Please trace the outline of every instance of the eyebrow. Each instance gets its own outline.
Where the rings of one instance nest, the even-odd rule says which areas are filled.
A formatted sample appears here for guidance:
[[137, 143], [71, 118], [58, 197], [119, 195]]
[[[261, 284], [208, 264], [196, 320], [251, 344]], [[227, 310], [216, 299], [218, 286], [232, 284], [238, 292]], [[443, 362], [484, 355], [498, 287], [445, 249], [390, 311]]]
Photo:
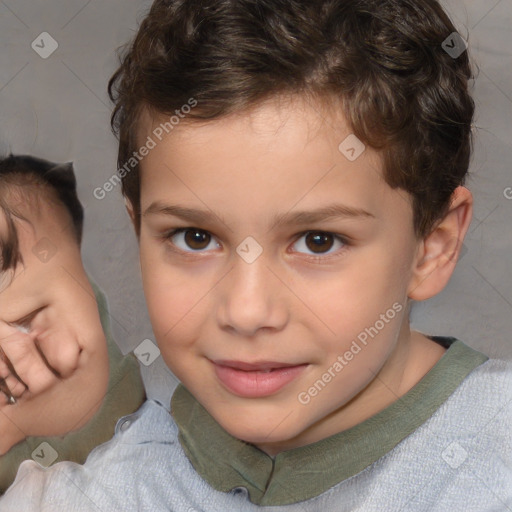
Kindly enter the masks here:
[[[339, 204], [334, 204], [310, 211], [301, 211], [289, 212], [275, 215], [272, 219], [270, 230], [279, 227], [293, 225], [311, 224], [338, 218], [345, 218], [360, 219], [375, 218], [375, 215], [363, 209]], [[212, 217], [217, 217], [223, 223], [227, 225], [223, 217], [210, 210], [201, 210], [188, 208], [177, 205], [166, 205], [156, 200], [143, 212], [143, 216], [156, 214], [174, 216], [193, 223], [204, 223], [212, 220]]]

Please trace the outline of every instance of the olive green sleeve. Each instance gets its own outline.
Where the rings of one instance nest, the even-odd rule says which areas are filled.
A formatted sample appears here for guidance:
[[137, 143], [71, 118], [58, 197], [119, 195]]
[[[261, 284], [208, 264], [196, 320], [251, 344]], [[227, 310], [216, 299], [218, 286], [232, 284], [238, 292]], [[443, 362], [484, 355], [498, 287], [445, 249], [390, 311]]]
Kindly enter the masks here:
[[8, 453], [0, 457], [0, 494], [4, 493], [14, 480], [19, 466], [24, 460], [32, 458], [31, 454], [44, 440], [57, 451], [58, 457], [54, 463], [67, 460], [83, 464], [87, 458], [88, 454], [97, 446], [111, 439], [114, 434], [115, 426], [120, 417], [130, 414], [138, 409], [146, 399], [144, 387], [137, 358], [131, 352], [124, 357], [113, 339], [110, 329], [109, 313], [106, 298], [99, 288], [89, 277], [92, 286], [95, 293], [103, 329], [106, 337], [108, 349], [110, 374], [107, 394], [100, 409], [86, 425], [79, 430], [63, 436], [47, 437], [29, 437], [12, 447]]

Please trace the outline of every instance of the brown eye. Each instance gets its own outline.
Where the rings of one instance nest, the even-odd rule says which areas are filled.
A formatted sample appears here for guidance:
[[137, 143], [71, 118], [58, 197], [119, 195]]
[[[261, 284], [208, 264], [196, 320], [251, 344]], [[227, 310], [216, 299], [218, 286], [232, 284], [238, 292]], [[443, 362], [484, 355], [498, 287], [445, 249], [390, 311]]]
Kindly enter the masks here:
[[176, 247], [179, 251], [189, 253], [198, 252], [205, 253], [212, 249], [216, 249], [221, 248], [221, 246], [214, 236], [207, 231], [192, 227], [187, 228], [179, 228], [165, 234], [161, 238], [172, 247]]
[[333, 236], [332, 234], [320, 232], [311, 232], [306, 235], [305, 239], [305, 243], [308, 249], [316, 253], [321, 253], [329, 251], [332, 247], [334, 243]]
[[311, 258], [316, 262], [320, 263], [324, 260], [343, 254], [348, 248], [349, 244], [344, 236], [330, 232], [318, 231], [308, 231], [302, 233], [293, 245], [293, 251]]
[[188, 247], [195, 250], [201, 250], [206, 248], [209, 244], [211, 240], [211, 235], [203, 231], [190, 229], [185, 231], [184, 240]]

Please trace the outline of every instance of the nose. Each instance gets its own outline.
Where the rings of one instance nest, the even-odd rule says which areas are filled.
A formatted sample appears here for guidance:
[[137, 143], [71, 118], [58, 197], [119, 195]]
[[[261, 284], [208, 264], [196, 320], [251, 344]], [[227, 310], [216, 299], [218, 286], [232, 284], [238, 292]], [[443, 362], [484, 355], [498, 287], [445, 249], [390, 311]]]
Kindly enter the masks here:
[[252, 263], [248, 263], [237, 256], [232, 269], [223, 280], [219, 289], [220, 299], [217, 311], [218, 322], [221, 328], [245, 337], [255, 336], [260, 331], [281, 331], [288, 322], [289, 316], [286, 296], [283, 285], [275, 275], [268, 267], [265, 259], [261, 257]]

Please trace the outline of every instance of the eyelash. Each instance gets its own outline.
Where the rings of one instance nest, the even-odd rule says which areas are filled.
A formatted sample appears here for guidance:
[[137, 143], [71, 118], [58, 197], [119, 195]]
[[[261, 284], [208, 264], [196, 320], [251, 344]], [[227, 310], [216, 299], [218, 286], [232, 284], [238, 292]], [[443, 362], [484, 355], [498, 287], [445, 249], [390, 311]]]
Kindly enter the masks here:
[[[315, 262], [325, 262], [337, 257], [344, 253], [351, 245], [347, 238], [339, 234], [327, 231], [315, 230], [308, 230], [300, 233], [295, 236], [294, 241], [292, 245], [297, 243], [304, 235], [312, 233], [327, 235], [332, 235], [335, 239], [343, 244], [343, 247], [331, 254], [316, 256], [311, 254], [299, 253], [309, 260]], [[165, 233], [159, 237], [164, 242], [170, 244], [170, 248], [172, 251], [188, 257], [193, 257], [209, 251], [184, 251], [176, 247], [171, 241], [172, 237], [180, 233], [188, 231], [197, 231], [208, 234], [214, 239], [214, 235], [205, 230], [193, 227], [185, 227], [183, 228], [178, 228]]]

